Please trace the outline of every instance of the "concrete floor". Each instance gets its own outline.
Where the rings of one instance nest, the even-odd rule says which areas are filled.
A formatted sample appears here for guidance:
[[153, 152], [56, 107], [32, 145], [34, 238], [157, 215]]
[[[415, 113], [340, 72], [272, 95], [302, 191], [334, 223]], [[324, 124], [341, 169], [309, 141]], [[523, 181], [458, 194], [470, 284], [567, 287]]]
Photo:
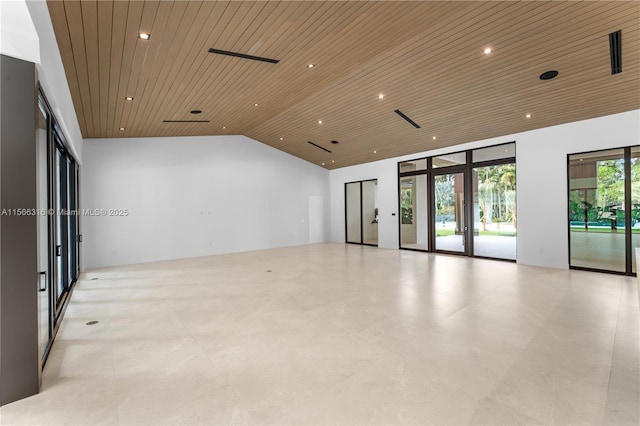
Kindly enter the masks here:
[[532, 267], [505, 262], [342, 244], [320, 244], [112, 268], [86, 273], [78, 283], [44, 372], [41, 394], [0, 408], [1, 424], [121, 424], [501, 424], [639, 424], [639, 314], [636, 278]]

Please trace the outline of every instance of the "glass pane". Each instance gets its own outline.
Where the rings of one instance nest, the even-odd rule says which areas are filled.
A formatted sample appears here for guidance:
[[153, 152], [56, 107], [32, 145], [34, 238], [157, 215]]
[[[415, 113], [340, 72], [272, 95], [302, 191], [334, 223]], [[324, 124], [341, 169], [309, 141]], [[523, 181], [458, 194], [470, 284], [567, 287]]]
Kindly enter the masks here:
[[427, 162], [426, 159], [417, 159], [419, 160], [414, 160], [403, 162], [400, 163], [400, 173], [409, 172], [419, 170], [426, 170], [427, 166]]
[[62, 209], [64, 208], [63, 201], [63, 191], [62, 184], [63, 178], [62, 171], [64, 168], [62, 162], [63, 160], [61, 151], [55, 149], [55, 192], [55, 211], [55, 252], [54, 252], [56, 268], [56, 301], [60, 298], [64, 292], [65, 287], [64, 278], [64, 269], [62, 252], [63, 246], [63, 221], [64, 217], [60, 214]]
[[640, 147], [632, 147], [630, 159], [631, 163], [631, 197], [632, 219], [631, 217], [632, 227], [631, 229], [632, 233], [632, 271], [637, 273], [636, 256], [636, 248], [640, 248]]
[[474, 255], [488, 257], [516, 260], [516, 181], [515, 164], [503, 164], [503, 165], [475, 168], [473, 170], [474, 230]]
[[364, 244], [378, 245], [378, 215], [377, 192], [377, 180], [372, 181], [362, 181], [362, 208], [363, 240]]
[[472, 162], [480, 162], [493, 160], [505, 158], [515, 157], [515, 143], [509, 143], [511, 144], [506, 144], [479, 149], [473, 150], [472, 155]]
[[67, 214], [65, 218], [67, 222], [67, 255], [66, 259], [67, 263], [67, 285], [68, 289], [72, 285], [74, 275], [72, 262], [73, 242], [73, 221], [74, 217], [72, 214], [73, 207], [72, 202], [72, 168], [71, 161], [67, 157], [66, 166], [67, 175], [66, 182], [66, 190], [67, 194], [66, 199], [66, 206]]
[[433, 158], [433, 168], [453, 166], [459, 165], [466, 164], [466, 152], [458, 152], [460, 153], [455, 153], [434, 157]]
[[440, 250], [465, 252], [464, 233], [464, 173], [457, 173], [455, 174], [448, 174], [438, 175], [434, 177], [435, 202], [436, 211], [434, 228], [436, 233], [435, 246], [436, 250]]
[[573, 155], [569, 156], [569, 205], [571, 266], [585, 267], [604, 270], [625, 272], [625, 206], [624, 183], [624, 153], [622, 149], [613, 150]]
[[[50, 324], [49, 281], [50, 277], [48, 263], [48, 217], [44, 214], [37, 214], [37, 246], [38, 278], [38, 313], [39, 335], [39, 353], [41, 358], [49, 341]], [[37, 119], [37, 164], [36, 173], [37, 195], [37, 208], [39, 212], [44, 212], [48, 210], [47, 146], [47, 112], [41, 104]]]
[[346, 224], [347, 242], [360, 243], [362, 242], [361, 235], [361, 223], [360, 200], [360, 182], [346, 184], [346, 218], [347, 222]]
[[401, 247], [415, 249], [428, 250], [427, 237], [428, 228], [427, 209], [427, 175], [419, 175], [400, 179], [401, 240]]

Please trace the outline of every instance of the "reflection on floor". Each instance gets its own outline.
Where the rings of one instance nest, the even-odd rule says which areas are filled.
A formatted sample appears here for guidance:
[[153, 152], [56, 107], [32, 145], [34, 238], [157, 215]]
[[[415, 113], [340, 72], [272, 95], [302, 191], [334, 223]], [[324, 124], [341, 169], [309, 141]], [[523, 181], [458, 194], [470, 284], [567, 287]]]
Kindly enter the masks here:
[[571, 265], [576, 266], [615, 271], [625, 271], [625, 232], [615, 233], [581, 232], [572, 231], [570, 234], [571, 242]]
[[[479, 235], [474, 237], [474, 255], [477, 256], [516, 260], [516, 236], [493, 236]], [[450, 235], [448, 236], [440, 236], [436, 237], [436, 246], [437, 250], [460, 252], [464, 251], [463, 239], [462, 235]]]
[[98, 270], [84, 275], [76, 289], [44, 372], [42, 394], [0, 408], [2, 424], [268, 424], [639, 424], [639, 311], [635, 278], [578, 271], [548, 269], [494, 261], [345, 244], [319, 244]]
[[414, 249], [418, 250], [422, 250], [426, 251], [427, 250], [427, 246], [426, 244], [406, 243], [402, 243], [402, 248]]
[[516, 236], [501, 236], [479, 235], [474, 237], [474, 255], [480, 256], [514, 260], [516, 259]]

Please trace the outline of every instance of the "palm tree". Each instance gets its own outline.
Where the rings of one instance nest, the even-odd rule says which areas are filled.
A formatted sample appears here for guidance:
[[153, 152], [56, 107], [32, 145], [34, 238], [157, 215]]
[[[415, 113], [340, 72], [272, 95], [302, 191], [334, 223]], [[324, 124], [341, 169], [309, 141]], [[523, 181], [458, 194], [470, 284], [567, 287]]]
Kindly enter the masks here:
[[501, 183], [504, 185], [505, 203], [505, 217], [508, 217], [509, 213], [509, 206], [515, 202], [515, 200], [512, 202], [507, 202], [507, 192], [512, 189], [515, 184], [516, 178], [515, 171], [508, 170], [503, 172], [500, 178]]

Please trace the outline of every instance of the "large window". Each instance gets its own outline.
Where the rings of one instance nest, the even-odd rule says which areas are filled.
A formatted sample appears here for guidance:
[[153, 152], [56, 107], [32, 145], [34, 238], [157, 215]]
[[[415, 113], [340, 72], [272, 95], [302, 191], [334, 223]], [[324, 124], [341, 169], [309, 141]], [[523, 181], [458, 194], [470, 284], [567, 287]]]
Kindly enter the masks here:
[[629, 274], [636, 273], [634, 248], [640, 245], [640, 147], [629, 147], [568, 155], [568, 178], [569, 196], [568, 200], [570, 265], [573, 268], [588, 269]]
[[443, 252], [482, 257], [516, 260], [516, 187], [515, 142], [494, 146], [402, 162], [398, 164], [399, 181], [400, 247], [406, 249]]

